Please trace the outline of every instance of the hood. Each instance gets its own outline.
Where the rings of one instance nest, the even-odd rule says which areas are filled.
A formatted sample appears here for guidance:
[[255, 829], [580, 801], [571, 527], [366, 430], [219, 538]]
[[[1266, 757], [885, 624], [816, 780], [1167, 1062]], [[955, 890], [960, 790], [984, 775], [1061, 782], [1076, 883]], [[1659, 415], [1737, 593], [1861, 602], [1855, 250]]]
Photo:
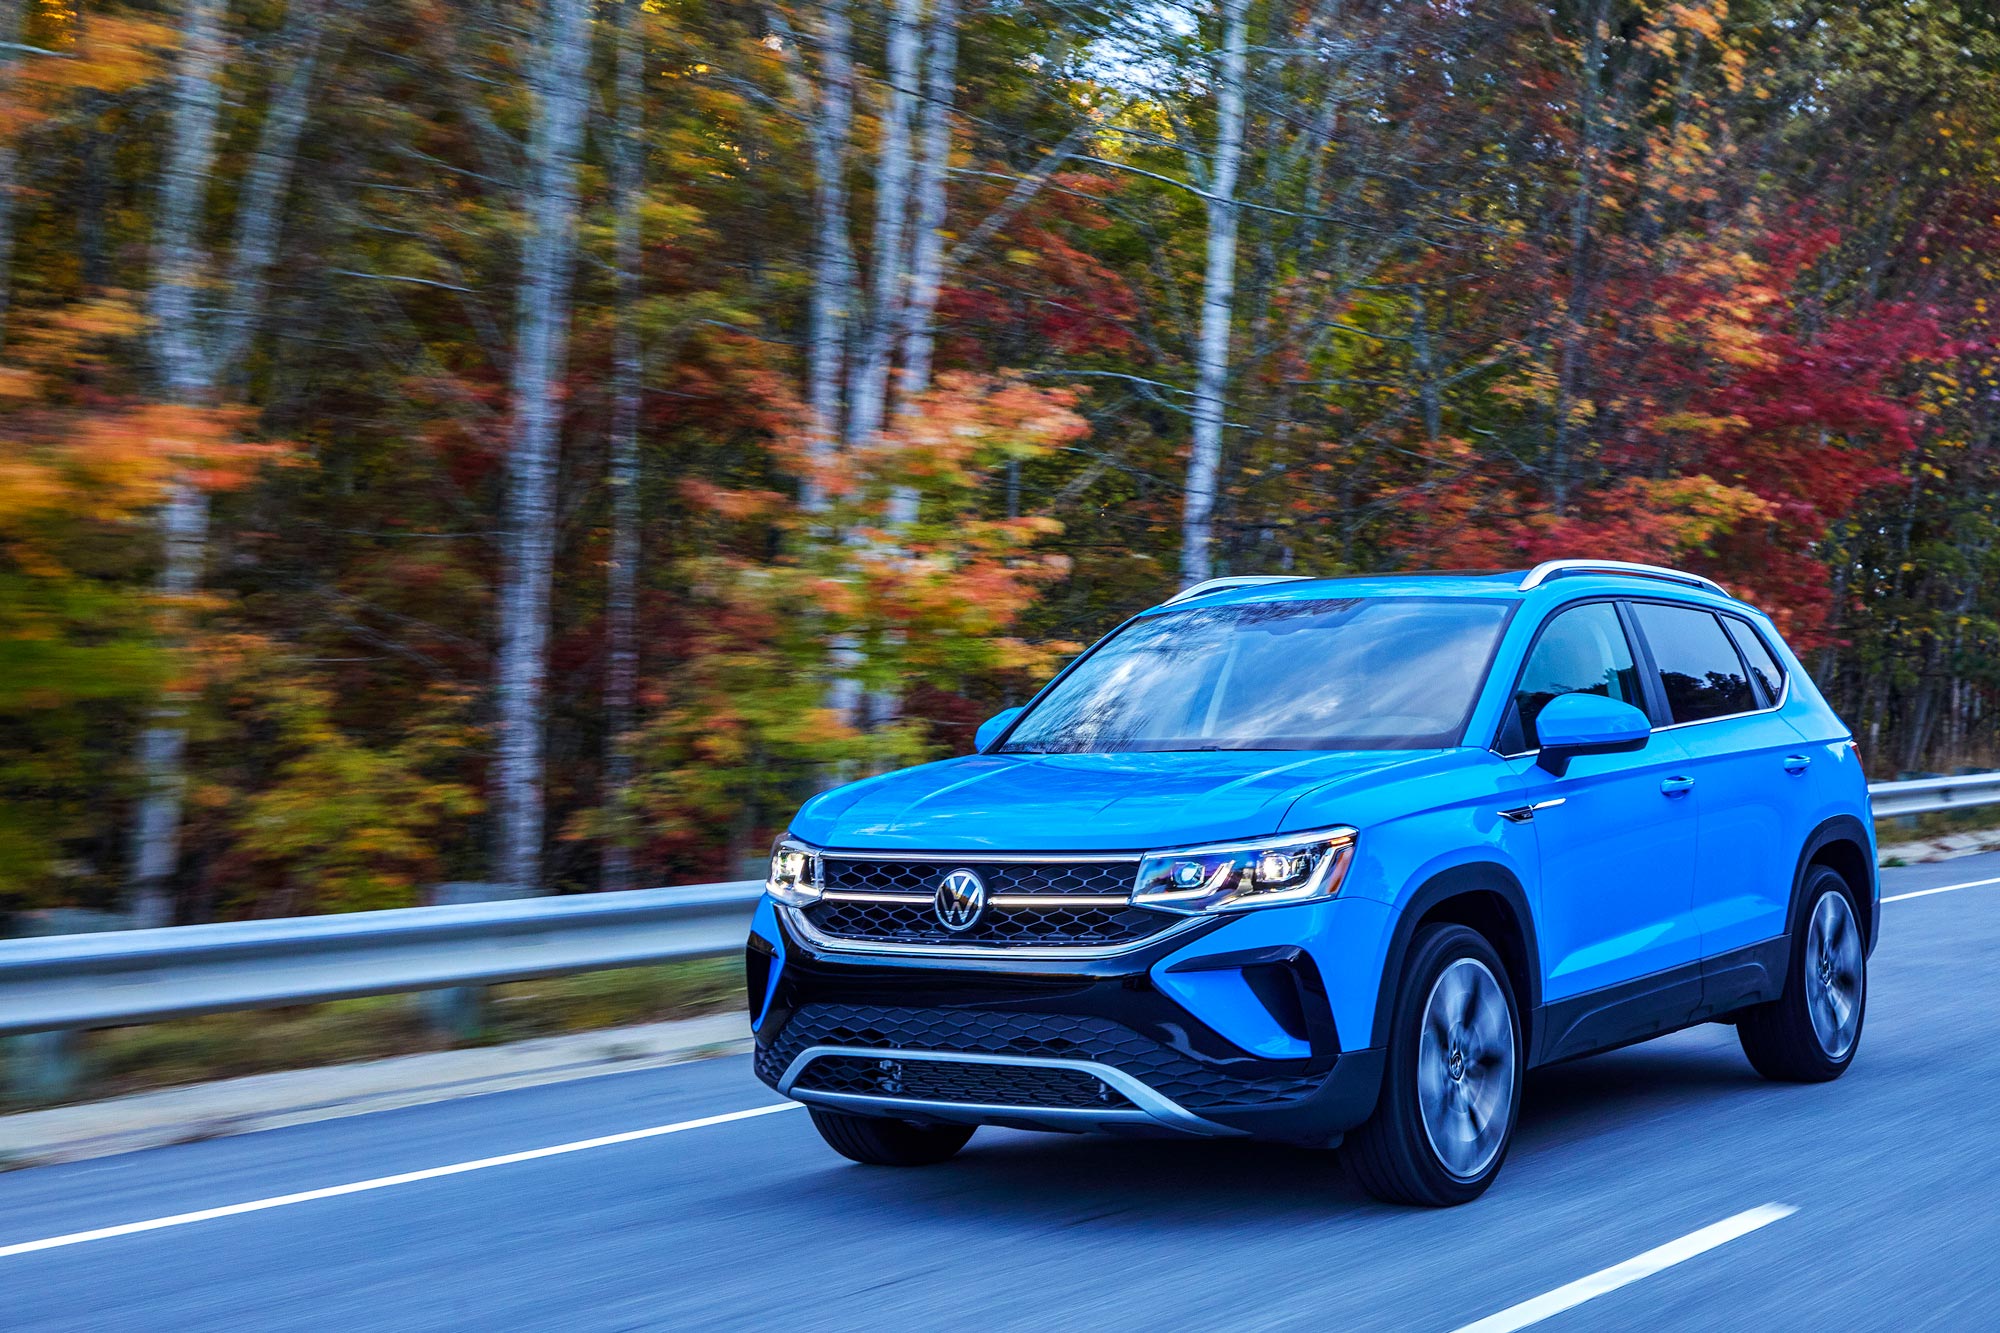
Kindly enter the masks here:
[[795, 835], [818, 846], [853, 850], [1020, 851], [1133, 851], [1273, 833], [1284, 828], [1287, 814], [1301, 797], [1320, 788], [1407, 765], [1438, 752], [1351, 752], [1329, 753], [1211, 751], [1191, 753], [972, 756], [905, 770], [830, 791], [810, 801], [791, 825]]

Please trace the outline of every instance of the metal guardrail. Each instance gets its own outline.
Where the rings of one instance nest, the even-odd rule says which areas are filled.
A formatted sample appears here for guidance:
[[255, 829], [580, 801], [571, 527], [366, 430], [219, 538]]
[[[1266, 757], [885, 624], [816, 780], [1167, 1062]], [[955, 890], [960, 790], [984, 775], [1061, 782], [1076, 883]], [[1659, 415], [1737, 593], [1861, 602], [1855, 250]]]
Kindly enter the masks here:
[[1872, 811], [1877, 819], [1937, 812], [2000, 803], [2000, 772], [1994, 772], [1870, 784]]
[[[299, 918], [0, 941], [0, 1036], [130, 1025], [228, 1010], [295, 1005], [350, 997], [444, 989], [727, 954], [741, 948], [760, 883], [744, 882]], [[2000, 772], [1873, 784], [1869, 793], [1878, 819], [2000, 803]]]
[[761, 883], [750, 881], [688, 887], [0, 941], [0, 1036], [138, 1024], [208, 1013], [502, 982], [727, 954], [742, 948]]

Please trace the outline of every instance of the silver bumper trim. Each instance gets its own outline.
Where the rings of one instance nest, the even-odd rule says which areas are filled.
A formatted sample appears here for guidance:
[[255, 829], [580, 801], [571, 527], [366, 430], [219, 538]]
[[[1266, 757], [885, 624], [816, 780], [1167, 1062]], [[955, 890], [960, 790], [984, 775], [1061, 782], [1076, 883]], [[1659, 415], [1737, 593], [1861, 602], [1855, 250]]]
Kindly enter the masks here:
[[[778, 1093], [802, 1101], [871, 1112], [919, 1112], [941, 1118], [977, 1120], [984, 1116], [1002, 1116], [1080, 1128], [1112, 1124], [1155, 1123], [1200, 1136], [1236, 1136], [1243, 1132], [1196, 1116], [1121, 1069], [1093, 1061], [1048, 1057], [1002, 1056], [980, 1052], [956, 1052], [821, 1045], [807, 1048], [792, 1061], [778, 1081]], [[794, 1090], [795, 1083], [812, 1061], [828, 1056], [935, 1061], [993, 1066], [1068, 1069], [1091, 1074], [1124, 1095], [1136, 1109], [1057, 1108], [934, 1101], [890, 1096]]]

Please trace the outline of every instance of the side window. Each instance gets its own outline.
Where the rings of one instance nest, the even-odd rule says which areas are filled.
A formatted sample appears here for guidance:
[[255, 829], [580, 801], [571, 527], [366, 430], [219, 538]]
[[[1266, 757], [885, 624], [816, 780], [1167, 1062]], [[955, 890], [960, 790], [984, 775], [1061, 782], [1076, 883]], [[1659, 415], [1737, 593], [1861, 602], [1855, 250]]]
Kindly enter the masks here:
[[1561, 612], [1543, 628], [1518, 684], [1511, 713], [1502, 740], [1502, 749], [1511, 754], [1540, 746], [1534, 723], [1542, 710], [1554, 697], [1574, 693], [1596, 694], [1643, 708], [1640, 680], [1634, 656], [1614, 604], [1592, 603]]
[[1763, 688], [1770, 703], [1775, 704], [1782, 694], [1785, 677], [1785, 673], [1766, 643], [1749, 623], [1732, 617], [1724, 617], [1723, 621], [1741, 653], [1753, 676]]
[[1714, 613], [1693, 607], [1640, 602], [1632, 604], [1640, 627], [1658, 668], [1675, 724], [1701, 721], [1755, 710], [1757, 703], [1742, 659]]

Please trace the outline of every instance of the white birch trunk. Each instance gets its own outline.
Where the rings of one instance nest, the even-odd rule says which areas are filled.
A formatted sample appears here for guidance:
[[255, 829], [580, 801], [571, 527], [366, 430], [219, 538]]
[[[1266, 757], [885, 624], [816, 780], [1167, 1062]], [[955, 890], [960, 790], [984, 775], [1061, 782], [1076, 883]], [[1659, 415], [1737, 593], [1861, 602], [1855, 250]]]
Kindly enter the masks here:
[[958, 33], [957, 0], [935, 0], [926, 64], [925, 97], [920, 120], [919, 156], [913, 192], [916, 212], [907, 298], [901, 311], [903, 372], [898, 397], [905, 402], [928, 391], [932, 370], [935, 312], [944, 275], [944, 230], [947, 217], [947, 185], [951, 148], [951, 119], [955, 94]]
[[498, 747], [493, 796], [496, 825], [496, 876], [503, 883], [539, 890], [544, 819], [544, 717], [561, 407], [557, 384], [566, 367], [577, 226], [577, 159], [583, 128], [591, 13], [587, 0], [550, 0], [543, 13], [542, 46], [534, 60], [536, 101], [530, 139], [526, 237], [516, 311], [517, 337], [511, 380], [512, 432], [503, 533], [506, 569], [499, 602], [495, 700]]
[[1223, 0], [1224, 39], [1217, 71], [1217, 127], [1207, 201], [1207, 240], [1202, 313], [1196, 351], [1196, 380], [1191, 453], [1188, 467], [1183, 524], [1182, 583], [1189, 586], [1210, 577], [1212, 566], [1212, 522], [1223, 449], [1237, 254], [1238, 213], [1235, 195], [1243, 148], [1248, 0]]
[[847, 439], [850, 447], [865, 447], [879, 436], [884, 419], [891, 362], [908, 264], [907, 241], [911, 168], [911, 127], [916, 100], [923, 0], [895, 0], [887, 40], [887, 86], [878, 159], [872, 245], [869, 312], [850, 389]]
[[308, 117], [311, 93], [320, 67], [328, 0], [295, 0], [288, 14], [286, 48], [295, 62], [283, 83], [273, 88], [259, 139], [242, 182], [229, 266], [227, 294], [214, 355], [215, 375], [219, 385], [239, 376], [266, 300], [270, 270], [276, 254], [284, 203], [293, 177], [299, 141]]
[[819, 475], [831, 466], [839, 446], [846, 361], [847, 332], [854, 301], [854, 262], [848, 232], [847, 157], [853, 110], [852, 34], [847, 0], [821, 0], [819, 25], [813, 40], [818, 49], [819, 85], [807, 110], [814, 165], [815, 247], [807, 394], [809, 421], [808, 459], [812, 472], [802, 490], [802, 507], [808, 512], [823, 512], [828, 502]]
[[636, 596], [640, 541], [638, 422], [641, 392], [640, 344], [636, 323], [640, 286], [641, 244], [639, 214], [644, 185], [642, 39], [639, 27], [640, 0], [619, 0], [616, 77], [616, 119], [611, 150], [615, 281], [614, 378], [610, 444], [611, 541], [607, 575], [607, 622], [605, 804], [611, 818], [602, 853], [602, 888], [615, 891], [634, 887], [631, 851], [621, 832], [624, 800], [634, 769], [629, 737], [634, 726], [638, 662]]
[[[184, 405], [202, 405], [213, 398], [213, 363], [201, 331], [198, 295], [208, 259], [199, 234], [204, 201], [214, 161], [220, 94], [222, 0], [188, 0], [170, 102], [170, 135], [161, 189], [151, 296], [153, 350], [169, 400]], [[184, 780], [186, 694], [176, 691], [164, 696], [141, 739], [138, 758], [140, 795], [135, 823], [127, 911], [135, 927], [165, 925], [170, 917], [168, 887], [177, 864]], [[168, 602], [187, 599], [200, 585], [205, 559], [208, 523], [208, 496], [184, 474], [174, 479], [162, 517], [165, 552], [159, 587]]]
[[[935, 336], [935, 314], [945, 267], [944, 232], [948, 209], [947, 188], [951, 148], [951, 116], [955, 94], [958, 30], [957, 0], [935, 0], [927, 48], [924, 101], [919, 122], [919, 153], [913, 190], [916, 210], [906, 294], [900, 310], [902, 372], [896, 395], [898, 416], [906, 414], [930, 387]], [[891, 529], [907, 526], [917, 519], [918, 496], [914, 488], [899, 485], [892, 494], [887, 519]]]

